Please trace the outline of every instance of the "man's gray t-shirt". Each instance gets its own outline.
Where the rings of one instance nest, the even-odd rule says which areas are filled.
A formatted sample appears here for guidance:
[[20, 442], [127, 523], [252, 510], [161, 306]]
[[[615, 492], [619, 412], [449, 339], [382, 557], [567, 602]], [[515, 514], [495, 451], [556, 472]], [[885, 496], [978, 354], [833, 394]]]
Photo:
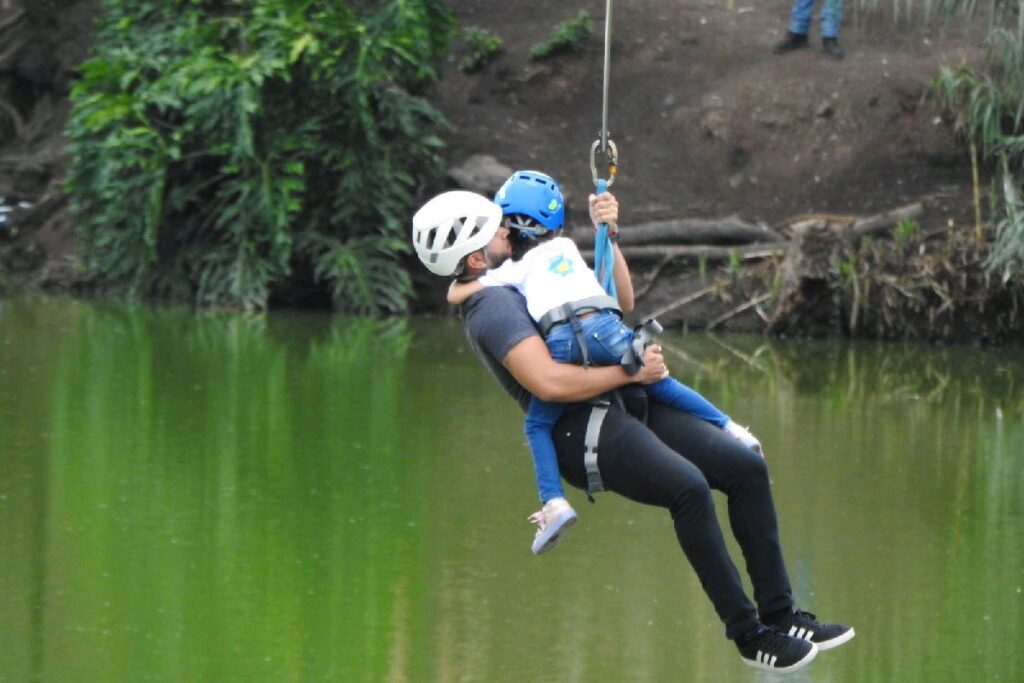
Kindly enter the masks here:
[[526, 338], [540, 335], [528, 313], [524, 297], [515, 290], [507, 287], [488, 287], [470, 298], [463, 306], [462, 311], [466, 333], [472, 347], [504, 390], [516, 400], [525, 412], [532, 395], [518, 383], [503, 363], [510, 350]]

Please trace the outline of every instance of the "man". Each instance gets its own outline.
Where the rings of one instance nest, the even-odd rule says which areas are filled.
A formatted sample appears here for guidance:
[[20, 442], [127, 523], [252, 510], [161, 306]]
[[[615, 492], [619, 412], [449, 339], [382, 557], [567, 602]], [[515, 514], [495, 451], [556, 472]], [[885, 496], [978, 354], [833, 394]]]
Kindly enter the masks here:
[[[794, 0], [791, 10], [791, 15], [786, 37], [774, 46], [773, 53], [782, 55], [808, 46], [808, 33], [816, 0]], [[839, 28], [842, 20], [842, 0], [823, 0], [820, 15], [820, 25], [822, 40], [822, 50], [830, 58], [841, 61], [844, 57], [844, 53], [838, 41]]]
[[[679, 544], [746, 664], [771, 671], [790, 672], [805, 666], [822, 650], [840, 645], [854, 636], [852, 627], [818, 622], [812, 614], [795, 609], [783, 558], [765, 461], [761, 455], [717, 427], [666, 405], [646, 401], [646, 394], [632, 382], [650, 383], [668, 374], [659, 348], [654, 344], [645, 351], [642, 372], [632, 378], [620, 367], [587, 367], [557, 363], [551, 357], [518, 291], [492, 286], [471, 297], [463, 306], [464, 323], [471, 345], [500, 384], [525, 410], [531, 394], [544, 400], [570, 403], [553, 434], [561, 474], [571, 485], [588, 491], [588, 427], [592, 427], [593, 406], [583, 402], [617, 389], [621, 399], [611, 401], [599, 427], [596, 462], [603, 488], [640, 503], [664, 507], [670, 512]], [[437, 274], [472, 279], [510, 257], [509, 228], [499, 222], [477, 194], [458, 191], [438, 196], [422, 207], [414, 219], [414, 246], [423, 264]], [[711, 496], [712, 487], [727, 494], [731, 527], [744, 555], [757, 607], [745, 595], [739, 575], [728, 553]], [[607, 192], [590, 200], [590, 215], [594, 223], [618, 223], [618, 204]]]

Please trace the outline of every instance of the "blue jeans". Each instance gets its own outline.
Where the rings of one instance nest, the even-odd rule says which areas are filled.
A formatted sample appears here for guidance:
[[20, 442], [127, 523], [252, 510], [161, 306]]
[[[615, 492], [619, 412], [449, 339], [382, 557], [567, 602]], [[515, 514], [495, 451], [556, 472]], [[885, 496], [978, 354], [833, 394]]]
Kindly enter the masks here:
[[[820, 13], [820, 30], [822, 38], [837, 38], [842, 18], [842, 0], [822, 0], [822, 5]], [[794, 0], [789, 27], [789, 31], [794, 34], [807, 35], [810, 25], [816, 0]]]
[[[532, 397], [527, 411], [524, 428], [533, 459], [541, 503], [556, 497], [564, 497], [556, 455], [551, 433], [555, 424], [564, 412], [565, 404], [545, 402]], [[600, 311], [581, 320], [585, 340], [590, 361], [593, 365], [617, 365], [632, 343], [633, 333], [613, 311]], [[647, 386], [647, 393], [657, 401], [691, 414], [720, 428], [724, 427], [729, 418], [697, 392], [670, 377]], [[553, 326], [545, 339], [553, 360], [564, 363], [582, 364], [583, 357], [578, 340], [568, 322]]]

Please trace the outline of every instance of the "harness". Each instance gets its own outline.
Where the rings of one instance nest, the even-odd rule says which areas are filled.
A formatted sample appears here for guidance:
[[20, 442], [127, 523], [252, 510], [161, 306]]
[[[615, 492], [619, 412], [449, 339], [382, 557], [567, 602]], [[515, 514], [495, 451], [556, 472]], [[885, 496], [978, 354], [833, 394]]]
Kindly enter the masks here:
[[584, 299], [566, 303], [550, 310], [539, 320], [538, 326], [542, 336], [546, 338], [551, 329], [556, 325], [568, 322], [571, 326], [581, 350], [584, 366], [590, 366], [590, 361], [580, 319], [580, 315], [605, 310], [615, 311], [621, 318], [622, 312], [616, 299], [608, 295], [589, 297]]
[[[545, 338], [554, 326], [567, 323], [571, 326], [581, 351], [584, 366], [591, 365], [581, 321], [581, 315], [594, 312], [610, 310], [622, 317], [622, 312], [616, 300], [609, 296], [595, 296], [567, 303], [548, 311], [537, 324], [541, 333]], [[611, 404], [610, 396], [614, 396], [621, 409], [625, 409], [617, 391], [590, 400], [591, 407], [584, 438], [584, 465], [586, 474], [588, 499], [594, 503], [593, 494], [605, 490], [597, 461], [600, 431]], [[619, 361], [629, 376], [637, 374], [643, 364], [643, 351], [664, 328], [655, 320], [651, 319], [634, 328], [632, 343]]]

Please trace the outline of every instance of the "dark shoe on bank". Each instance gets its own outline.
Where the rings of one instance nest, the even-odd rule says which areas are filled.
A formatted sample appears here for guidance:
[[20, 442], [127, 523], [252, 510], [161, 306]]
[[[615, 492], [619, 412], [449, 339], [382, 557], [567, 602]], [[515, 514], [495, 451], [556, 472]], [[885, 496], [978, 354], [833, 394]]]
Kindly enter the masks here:
[[822, 42], [823, 46], [822, 48], [826, 55], [838, 61], [843, 59], [845, 55], [843, 50], [839, 44], [837, 38], [823, 38]]
[[760, 669], [782, 673], [792, 672], [805, 666], [813, 660], [818, 651], [817, 646], [810, 641], [785, 635], [777, 630], [760, 625], [756, 632], [742, 641], [737, 640], [737, 646], [744, 663]]
[[855, 634], [853, 627], [838, 624], [824, 623], [817, 621], [815, 615], [801, 610], [796, 610], [773, 621], [765, 621], [767, 625], [782, 633], [792, 637], [801, 638], [815, 644], [821, 652], [838, 646], [852, 639]]
[[786, 37], [774, 46], [773, 53], [779, 55], [788, 53], [808, 46], [808, 38], [806, 34], [798, 34], [787, 31]]

